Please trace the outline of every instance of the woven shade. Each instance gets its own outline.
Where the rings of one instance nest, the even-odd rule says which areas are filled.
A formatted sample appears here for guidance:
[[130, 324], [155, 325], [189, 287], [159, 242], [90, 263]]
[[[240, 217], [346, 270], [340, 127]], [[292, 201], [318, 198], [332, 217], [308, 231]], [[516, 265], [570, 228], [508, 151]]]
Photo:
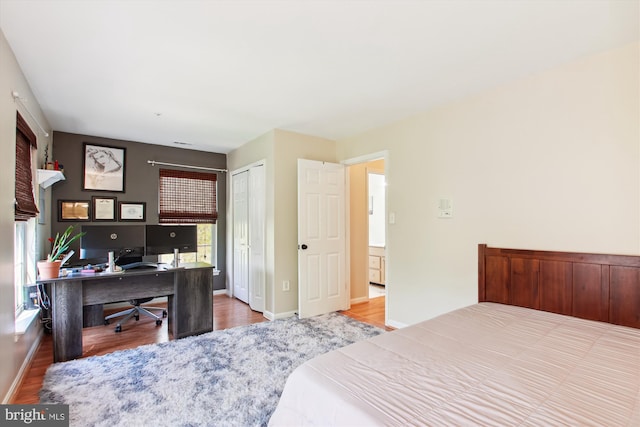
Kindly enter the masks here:
[[159, 222], [167, 224], [202, 223], [215, 223], [217, 219], [216, 186], [217, 182], [217, 175], [212, 173], [192, 172], [164, 169], [159, 169], [160, 178], [159, 187]]
[[31, 150], [37, 148], [36, 137], [20, 114], [17, 112], [16, 139], [16, 157], [15, 180], [15, 221], [24, 221], [37, 216], [39, 212], [35, 203], [33, 191], [33, 183], [31, 157]]

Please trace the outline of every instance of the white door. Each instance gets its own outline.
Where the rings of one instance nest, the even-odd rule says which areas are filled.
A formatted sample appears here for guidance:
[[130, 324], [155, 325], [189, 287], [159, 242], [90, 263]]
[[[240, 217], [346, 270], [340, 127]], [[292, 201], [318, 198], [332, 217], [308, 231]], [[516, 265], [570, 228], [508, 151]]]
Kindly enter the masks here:
[[265, 223], [266, 219], [265, 206], [265, 169], [263, 165], [259, 165], [249, 169], [248, 182], [248, 205], [249, 265], [249, 278], [248, 282], [249, 294], [249, 305], [254, 311], [264, 312], [265, 308], [266, 279], [265, 278]]
[[246, 303], [248, 302], [248, 283], [249, 278], [248, 269], [249, 244], [248, 227], [248, 172], [245, 171], [232, 176], [233, 208], [233, 293], [235, 297]]
[[298, 159], [298, 282], [299, 302], [298, 313], [300, 318], [308, 317], [348, 308], [348, 294], [345, 264], [346, 255], [345, 200], [345, 169], [343, 165], [324, 162]]

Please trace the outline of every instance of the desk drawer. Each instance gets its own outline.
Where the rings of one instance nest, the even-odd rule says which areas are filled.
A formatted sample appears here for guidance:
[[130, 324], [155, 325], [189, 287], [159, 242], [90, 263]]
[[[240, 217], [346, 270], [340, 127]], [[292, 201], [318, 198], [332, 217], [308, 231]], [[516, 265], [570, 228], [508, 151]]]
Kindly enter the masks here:
[[122, 301], [140, 298], [165, 296], [174, 294], [174, 274], [159, 273], [144, 275], [127, 276], [125, 273], [121, 275], [83, 281], [83, 305], [91, 305]]

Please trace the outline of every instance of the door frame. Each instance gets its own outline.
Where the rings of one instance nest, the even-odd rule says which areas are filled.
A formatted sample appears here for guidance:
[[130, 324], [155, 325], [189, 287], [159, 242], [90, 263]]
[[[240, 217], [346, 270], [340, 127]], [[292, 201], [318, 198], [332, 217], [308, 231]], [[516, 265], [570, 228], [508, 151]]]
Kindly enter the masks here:
[[[350, 253], [351, 245], [350, 234], [351, 230], [350, 211], [350, 183], [349, 174], [347, 171], [346, 176], [346, 194], [345, 207], [347, 220], [345, 225], [347, 253], [346, 254], [346, 261], [345, 272], [348, 283], [349, 293], [350, 295], [351, 287], [350, 273], [351, 271], [351, 260]], [[385, 287], [386, 291], [385, 304], [385, 325], [388, 321], [388, 311], [390, 285], [388, 279], [388, 273], [390, 262], [390, 252], [388, 242], [389, 232], [388, 214], [389, 210], [388, 199], [389, 190], [385, 190], [385, 218], [388, 218], [385, 222], [385, 240], [388, 244], [385, 244]], [[346, 166], [348, 171], [349, 166], [365, 163], [376, 160], [384, 159], [384, 173], [385, 179], [388, 179], [389, 169], [389, 150], [383, 150], [347, 159], [340, 162]], [[368, 277], [368, 264], [365, 265], [364, 277]]]
[[[233, 175], [244, 172], [248, 172], [252, 168], [259, 166], [265, 167], [264, 172], [266, 177], [267, 171], [267, 163], [266, 159], [261, 159], [228, 172], [229, 179], [228, 180], [229, 188], [227, 193], [229, 199], [227, 205], [229, 216], [228, 223], [233, 225], [234, 212], [233, 211]], [[227, 240], [230, 244], [226, 251], [231, 267], [233, 267], [234, 257], [233, 245], [234, 233], [233, 226], [228, 227]], [[228, 282], [227, 295], [230, 297], [234, 297], [234, 277], [233, 268], [229, 268], [228, 271], [229, 277]], [[262, 314], [266, 313], [266, 276], [265, 279], [264, 287], [265, 293], [265, 312]], [[264, 243], [266, 243], [266, 227], [265, 229]], [[266, 199], [265, 201], [265, 208], [266, 206]]]

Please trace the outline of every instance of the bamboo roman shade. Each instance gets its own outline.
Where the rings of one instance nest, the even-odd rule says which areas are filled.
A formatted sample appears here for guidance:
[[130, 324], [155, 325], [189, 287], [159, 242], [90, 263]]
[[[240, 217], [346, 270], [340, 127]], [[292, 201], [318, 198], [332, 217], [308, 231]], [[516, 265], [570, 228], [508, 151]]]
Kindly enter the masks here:
[[24, 221], [37, 216], [39, 212], [34, 199], [31, 154], [32, 149], [37, 149], [36, 137], [20, 114], [17, 112], [16, 139], [16, 157], [15, 180], [15, 221]]
[[192, 223], [215, 223], [217, 219], [216, 187], [217, 181], [217, 175], [213, 173], [191, 172], [177, 170], [159, 169], [159, 223], [171, 224]]

